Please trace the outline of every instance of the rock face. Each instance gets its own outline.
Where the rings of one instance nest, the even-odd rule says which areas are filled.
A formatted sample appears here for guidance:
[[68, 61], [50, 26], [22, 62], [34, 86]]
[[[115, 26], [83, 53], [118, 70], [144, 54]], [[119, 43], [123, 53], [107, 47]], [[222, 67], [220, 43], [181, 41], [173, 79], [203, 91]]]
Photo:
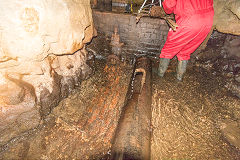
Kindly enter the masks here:
[[215, 19], [215, 20], [214, 24], [216, 29], [220, 32], [234, 34], [236, 35], [240, 35], [240, 1], [238, 0], [214, 0]]
[[89, 37], [84, 33], [93, 31], [92, 24], [90, 4], [89, 0], [73, 0], [67, 1], [63, 0], [57, 1], [52, 0], [40, 1], [29, 0], [19, 1], [15, 0], [7, 1], [1, 0], [0, 5], [5, 7], [1, 8], [0, 14], [1, 24], [0, 22], [1, 32], [1, 38], [0, 42], [1, 46], [1, 57], [4, 56], [12, 58], [31, 59], [39, 60], [44, 58], [51, 54], [59, 55], [66, 54], [71, 54], [83, 46], [84, 42], [88, 41], [90, 36]]
[[225, 38], [224, 49], [228, 52], [230, 56], [235, 56], [236, 58], [240, 58], [240, 36], [231, 35], [227, 35], [226, 40]]
[[0, 6], [2, 6], [0, 12], [0, 131], [1, 135], [0, 140], [0, 146], [17, 136], [37, 126], [40, 122], [40, 120], [50, 113], [53, 107], [55, 107], [62, 98], [66, 97], [73, 88], [80, 83], [81, 80], [87, 77], [91, 70], [86, 63], [87, 57], [87, 52], [84, 47], [86, 43], [90, 41], [95, 32], [92, 17], [92, 12], [90, 6], [90, 0], [60, 0], [56, 1], [52, 0], [42, 0], [38, 1], [30, 0], [25, 0], [21, 1], [13, 0], [8, 1], [0, 0]]

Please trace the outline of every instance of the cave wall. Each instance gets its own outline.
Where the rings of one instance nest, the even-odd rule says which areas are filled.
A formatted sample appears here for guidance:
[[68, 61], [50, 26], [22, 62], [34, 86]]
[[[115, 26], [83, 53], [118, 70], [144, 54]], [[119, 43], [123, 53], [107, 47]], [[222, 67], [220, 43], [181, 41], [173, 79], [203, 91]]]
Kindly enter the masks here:
[[79, 85], [82, 79], [86, 78], [91, 71], [90, 67], [86, 64], [87, 54], [85, 48], [85, 44], [90, 41], [96, 32], [93, 25], [92, 12], [90, 5], [90, 0], [43, 0], [38, 1], [32, 0], [9, 0], [11, 1], [0, 0], [0, 4], [1, 8], [0, 13], [0, 135], [0, 145], [4, 144], [15, 137], [39, 125], [40, 121], [58, 104], [60, 100], [68, 95], [75, 86]]
[[220, 32], [224, 33], [228, 33], [236, 35], [240, 35], [240, 1], [238, 0], [214, 0], [214, 9], [215, 13], [214, 20], [214, 28]]

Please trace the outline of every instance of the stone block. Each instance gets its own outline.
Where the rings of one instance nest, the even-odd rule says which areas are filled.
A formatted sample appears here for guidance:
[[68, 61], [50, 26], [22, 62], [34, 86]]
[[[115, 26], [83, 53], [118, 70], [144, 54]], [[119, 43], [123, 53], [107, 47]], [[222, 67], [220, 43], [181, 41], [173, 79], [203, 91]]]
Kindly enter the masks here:
[[146, 27], [149, 29], [150, 29], [154, 28], [154, 24], [150, 23], [148, 23]]
[[143, 22], [141, 23], [140, 24], [141, 29], [142, 28], [146, 28], [147, 26], [147, 24]]

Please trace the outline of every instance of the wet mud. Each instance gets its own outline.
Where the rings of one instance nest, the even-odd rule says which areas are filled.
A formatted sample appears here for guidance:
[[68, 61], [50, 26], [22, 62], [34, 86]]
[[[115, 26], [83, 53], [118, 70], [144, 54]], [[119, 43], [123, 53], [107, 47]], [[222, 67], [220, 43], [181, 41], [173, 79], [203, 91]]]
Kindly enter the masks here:
[[[177, 159], [193, 159], [206, 160], [204, 159], [236, 160], [240, 159], [239, 143], [240, 101], [237, 95], [232, 92], [227, 86], [230, 82], [234, 82], [239, 73], [237, 64], [232, 73], [224, 69], [221, 61], [225, 54], [222, 50], [221, 46], [212, 46], [208, 43], [209, 47], [200, 54], [195, 62], [190, 64], [187, 69], [186, 75], [181, 83], [177, 81], [175, 77], [176, 59], [172, 60], [169, 68], [164, 78], [160, 78], [153, 73], [152, 80], [152, 97], [152, 122], [151, 129], [152, 133], [151, 148], [151, 160]], [[87, 49], [89, 52], [88, 64], [93, 67], [93, 74], [88, 79], [81, 82], [80, 86], [71, 93], [66, 99], [62, 100], [58, 106], [54, 108], [51, 114], [44, 119], [38, 127], [12, 140], [7, 144], [0, 146], [0, 160], [25, 159], [33, 160], [70, 159], [109, 159], [112, 153], [111, 149], [112, 143], [122, 110], [126, 102], [126, 98], [133, 71], [133, 64], [135, 61], [135, 56], [130, 53], [125, 53], [121, 55], [116, 63], [110, 64], [106, 61], [109, 55], [113, 54], [110, 44], [110, 40], [100, 36], [96, 42], [94, 39]], [[153, 63], [153, 67], [157, 68], [157, 58], [151, 57]], [[231, 64], [225, 56], [224, 62]], [[234, 63], [239, 64], [234, 58]], [[235, 137], [229, 142], [229, 138]], [[212, 40], [213, 44], [218, 44]], [[224, 55], [219, 58], [218, 55]]]
[[240, 107], [240, 100], [231, 93], [224, 87], [224, 79], [213, 75], [208, 71], [206, 69], [194, 66], [189, 67], [182, 83], [177, 82], [175, 75], [174, 75], [176, 63], [173, 62], [164, 78], [160, 78], [155, 75], [153, 77], [153, 98], [152, 106], [153, 110], [152, 115], [153, 135], [152, 139], [151, 158], [155, 160], [159, 159], [230, 159], [232, 160], [239, 159], [240, 155], [239, 150], [227, 142], [220, 129], [223, 122], [227, 120], [233, 121], [239, 119]]
[[[151, 154], [151, 159], [157, 160], [168, 159], [218, 159], [222, 160], [227, 159], [232, 160], [236, 160], [240, 159], [240, 152], [239, 148], [240, 140], [240, 120], [240, 105], [239, 92], [235, 90], [231, 86], [239, 87], [240, 86], [236, 79], [239, 75], [239, 59], [229, 54], [224, 48], [224, 43], [227, 35], [219, 33], [214, 33], [210, 39], [207, 48], [193, 58], [187, 69], [183, 82], [179, 83], [175, 78], [177, 62], [176, 58], [172, 60], [168, 70], [164, 78], [160, 78], [156, 75], [153, 75], [152, 119], [153, 130]], [[157, 67], [156, 61], [154, 66]]]
[[128, 85], [132, 74], [132, 65], [110, 65], [104, 60], [96, 60], [94, 68], [95, 72], [90, 78], [82, 82], [79, 88], [78, 88], [68, 97], [62, 101], [58, 106], [54, 108], [52, 113], [46, 118], [38, 128], [31, 132], [25, 134], [21, 137], [19, 137], [1, 148], [0, 156], [0, 160], [21, 159], [42, 160], [53, 159], [106, 159], [110, 154], [111, 142], [117, 126], [118, 122], [128, 89]]
[[[195, 65], [204, 68], [209, 71], [214, 75], [223, 77], [223, 82], [225, 87], [236, 96], [240, 98], [240, 57], [239, 59], [240, 53], [239, 55], [240, 45], [239, 45], [234, 44], [237, 42], [239, 43], [239, 36], [235, 36], [227, 34], [220, 33], [216, 31], [214, 31], [209, 40], [206, 49], [201, 52], [194, 58], [191, 60], [195, 61]], [[230, 40], [233, 39], [232, 41]]]

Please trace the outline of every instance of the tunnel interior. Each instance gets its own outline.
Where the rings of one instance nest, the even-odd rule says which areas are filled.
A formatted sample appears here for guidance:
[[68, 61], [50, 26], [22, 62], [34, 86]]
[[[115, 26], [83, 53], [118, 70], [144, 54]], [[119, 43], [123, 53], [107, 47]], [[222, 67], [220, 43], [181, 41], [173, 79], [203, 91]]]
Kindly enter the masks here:
[[[148, 159], [227, 159], [236, 160], [240, 158], [240, 34], [240, 14], [236, 8], [240, 7], [240, 3], [236, 0], [230, 2], [222, 0], [214, 0], [215, 19], [212, 29], [206, 39], [192, 55], [182, 82], [176, 81], [176, 68], [178, 61], [176, 57], [173, 58], [163, 78], [159, 77], [155, 72], [158, 68], [159, 62], [159, 55], [166, 41], [171, 25], [163, 18], [141, 15], [139, 21], [135, 21], [144, 0], [108, 0], [64, 1], [54, 2], [50, 0], [38, 2], [31, 1], [19, 3], [15, 0], [11, 2], [0, 2], [0, 6], [6, 6], [1, 12], [0, 35], [0, 159], [4, 160], [21, 159], [40, 159], [44, 160], [53, 159], [114, 159], [118, 160], [127, 159], [143, 160]], [[11, 13], [13, 4], [20, 6]]]

